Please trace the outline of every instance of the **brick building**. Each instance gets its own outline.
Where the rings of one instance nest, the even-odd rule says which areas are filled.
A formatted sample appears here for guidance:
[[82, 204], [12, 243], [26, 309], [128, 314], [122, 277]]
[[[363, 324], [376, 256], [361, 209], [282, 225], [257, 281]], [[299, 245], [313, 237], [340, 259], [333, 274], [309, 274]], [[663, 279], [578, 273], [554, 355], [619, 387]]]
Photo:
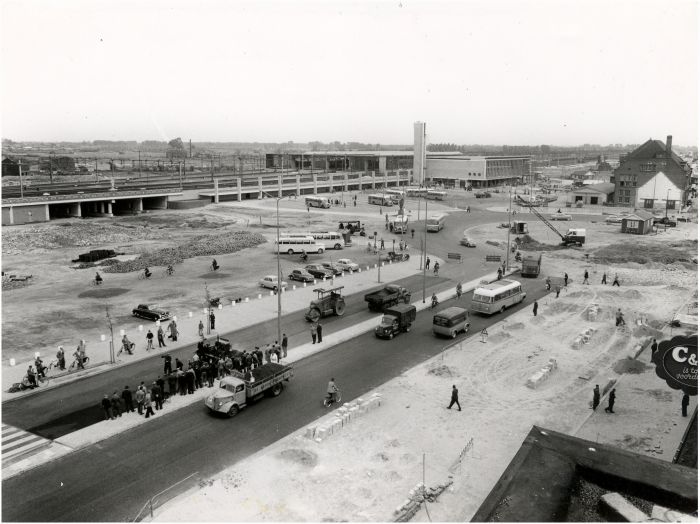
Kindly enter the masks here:
[[[658, 140], [650, 139], [630, 153], [620, 158], [620, 165], [614, 172], [613, 181], [615, 185], [614, 201], [617, 205], [643, 208], [666, 207], [670, 209], [678, 209], [687, 198], [687, 193], [690, 183], [692, 170], [686, 161], [672, 151], [672, 136], [668, 135], [666, 144]], [[655, 180], [668, 180], [669, 186], [656, 187], [660, 184], [654, 184]], [[651, 194], [647, 190], [640, 192], [642, 186], [647, 189], [651, 188]]]

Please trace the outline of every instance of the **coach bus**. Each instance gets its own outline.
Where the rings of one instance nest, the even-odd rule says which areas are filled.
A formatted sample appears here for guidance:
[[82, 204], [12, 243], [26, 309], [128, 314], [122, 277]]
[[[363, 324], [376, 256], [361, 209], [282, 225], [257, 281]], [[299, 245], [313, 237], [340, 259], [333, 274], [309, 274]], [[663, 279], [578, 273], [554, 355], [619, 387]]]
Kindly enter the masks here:
[[280, 241], [275, 240], [274, 245], [274, 252], [285, 253], [291, 255], [304, 252], [309, 253], [315, 253], [322, 254], [325, 250], [325, 244], [319, 242], [311, 236], [304, 236], [302, 237], [283, 237], [278, 240]]
[[332, 248], [338, 250], [343, 248], [345, 244], [343, 236], [339, 232], [333, 231], [310, 231], [312, 232], [282, 233], [282, 236], [287, 237], [309, 237], [309, 236], [318, 241], [322, 241], [325, 245], [329, 245]]
[[444, 228], [447, 217], [447, 214], [440, 214], [436, 215], [428, 216], [426, 227], [427, 231], [432, 232], [438, 232]]
[[427, 191], [425, 198], [433, 200], [444, 200], [446, 196], [446, 192], [445, 191], [435, 190], [431, 190], [433, 189]]
[[404, 198], [405, 194], [403, 190], [397, 189], [386, 189], [384, 193], [392, 198], [392, 201], [396, 204], [398, 204], [401, 199]]
[[329, 208], [331, 207], [331, 203], [329, 197], [315, 196], [308, 196], [305, 198], [305, 202], [308, 207]]
[[390, 195], [380, 194], [372, 194], [368, 196], [368, 203], [370, 204], [384, 206], [393, 206], [393, 200]]
[[420, 198], [426, 196], [428, 191], [426, 188], [414, 187], [408, 187], [405, 189], [405, 193], [408, 198]]
[[504, 312], [507, 307], [521, 302], [525, 299], [526, 294], [523, 290], [520, 282], [513, 280], [502, 279], [504, 280], [498, 280], [482, 287], [478, 287], [473, 293], [471, 308], [475, 312], [487, 314], [488, 315], [499, 312]]

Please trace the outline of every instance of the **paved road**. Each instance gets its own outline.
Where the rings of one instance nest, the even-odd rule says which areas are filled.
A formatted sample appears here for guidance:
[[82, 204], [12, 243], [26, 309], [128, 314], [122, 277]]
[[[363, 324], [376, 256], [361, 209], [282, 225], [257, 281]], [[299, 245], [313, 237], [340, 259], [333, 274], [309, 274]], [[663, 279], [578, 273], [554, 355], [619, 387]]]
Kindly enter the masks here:
[[[325, 412], [320, 403], [329, 377], [334, 376], [342, 389], [344, 400], [352, 400], [440, 352], [451, 341], [435, 337], [430, 333], [433, 311], [427, 310], [419, 314], [410, 336], [402, 335], [390, 341], [379, 341], [369, 333], [295, 363], [295, 376], [280, 397], [264, 399], [232, 419], [213, 416], [199, 403], [168, 414], [162, 414], [149, 423], [16, 477], [2, 482], [3, 521], [125, 521], [133, 519], [150, 494], [155, 494], [194, 472], [200, 477], [210, 476], [315, 420]], [[541, 297], [544, 291], [539, 280], [522, 280], [528, 295], [527, 301], [511, 310], [529, 307], [533, 299]], [[501, 320], [502, 315], [490, 317], [472, 316], [472, 333]], [[453, 299], [440, 305], [447, 308], [456, 303]], [[466, 307], [470, 294], [461, 300]]]
[[[53, 439], [103, 420], [103, 414], [99, 404], [104, 394], [110, 394], [116, 390], [120, 392], [127, 384], [133, 391], [142, 380], [149, 384], [163, 371], [162, 352], [147, 359], [114, 369], [108, 372], [76, 381], [51, 389], [3, 403], [2, 418], [4, 423]], [[377, 315], [368, 311], [363, 292], [347, 296], [346, 314], [342, 317], [328, 316], [323, 322], [327, 335]], [[266, 342], [273, 342], [276, 337], [276, 322], [267, 321], [223, 336], [228, 337], [236, 346], [249, 349]], [[303, 318], [303, 312], [296, 312], [282, 317], [282, 331], [289, 335], [291, 352], [295, 346], [309, 341], [308, 324]], [[416, 275], [396, 282], [412, 291], [417, 298], [422, 290], [422, 276]], [[167, 353], [174, 357], [179, 357], [185, 364], [196, 349], [196, 345], [190, 345]], [[445, 278], [431, 276], [426, 279], [429, 296], [434, 288], [441, 289], [447, 286]]]

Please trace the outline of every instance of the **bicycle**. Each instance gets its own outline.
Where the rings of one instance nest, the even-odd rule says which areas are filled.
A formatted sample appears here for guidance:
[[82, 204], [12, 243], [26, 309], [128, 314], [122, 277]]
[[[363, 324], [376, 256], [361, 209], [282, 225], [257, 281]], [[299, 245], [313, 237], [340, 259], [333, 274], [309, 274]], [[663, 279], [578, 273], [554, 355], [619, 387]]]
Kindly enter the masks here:
[[90, 282], [91, 286], [98, 286], [102, 284], [103, 282], [103, 280], [92, 279]]
[[152, 273], [151, 273], [147, 275], [144, 272], [140, 272], [138, 276], [139, 281], [140, 280], [149, 279], [152, 275]]
[[332, 398], [330, 394], [327, 394], [324, 398], [322, 402], [324, 407], [329, 407], [334, 404], [336, 403], [340, 403], [341, 401], [341, 392], [339, 388], [335, 393], [335, 399]]
[[[69, 372], [71, 372], [78, 369], [79, 368], [77, 359], [75, 359], [71, 364], [68, 369]], [[83, 368], [85, 368], [89, 363], [90, 359], [88, 356], [84, 356], [86, 357], [83, 357]]]
[[162, 276], [165, 278], [165, 277], [169, 277], [174, 275], [174, 269], [171, 268], [167, 268], [163, 270]]

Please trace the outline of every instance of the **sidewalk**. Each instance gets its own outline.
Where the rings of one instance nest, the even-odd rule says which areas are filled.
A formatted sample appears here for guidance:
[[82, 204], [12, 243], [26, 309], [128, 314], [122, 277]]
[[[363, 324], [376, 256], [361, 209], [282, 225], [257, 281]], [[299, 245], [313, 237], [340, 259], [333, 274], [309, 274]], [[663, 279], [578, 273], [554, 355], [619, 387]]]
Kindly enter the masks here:
[[[61, 437], [52, 442], [36, 453], [14, 463], [2, 464], [2, 478], [6, 479], [38, 466], [146, 423], [149, 421], [138, 414], [126, 414], [113, 420], [105, 420]], [[348, 328], [325, 335], [322, 343], [306, 343], [296, 347], [290, 347], [288, 357], [281, 361], [286, 364], [291, 364], [326, 349], [349, 340], [373, 329], [377, 324], [381, 314]], [[212, 390], [218, 387], [218, 380], [216, 380], [213, 388], [200, 388], [193, 394], [183, 396], [179, 395], [171, 397], [165, 402], [163, 411], [156, 411], [156, 417], [204, 400]], [[463, 292], [466, 293], [474, 289], [485, 279], [493, 280], [497, 277], [494, 273], [463, 283]], [[452, 287], [437, 294], [438, 300], [442, 302], [455, 297], [455, 291]], [[419, 312], [430, 307], [430, 299], [423, 303], [421, 299], [412, 303]], [[405, 271], [406, 264], [393, 264], [393, 266], [402, 266], [395, 271]], [[518, 269], [512, 269], [506, 275], [514, 273]], [[144, 359], [147, 354], [139, 357]], [[99, 372], [108, 371], [104, 369]]]

